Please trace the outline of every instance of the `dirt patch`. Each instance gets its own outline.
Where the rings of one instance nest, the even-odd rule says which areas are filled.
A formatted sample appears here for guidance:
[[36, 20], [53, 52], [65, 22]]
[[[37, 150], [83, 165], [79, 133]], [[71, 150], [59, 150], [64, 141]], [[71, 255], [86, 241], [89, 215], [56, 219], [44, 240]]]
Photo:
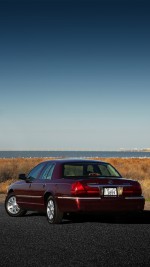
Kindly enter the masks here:
[[3, 203], [5, 200], [6, 194], [0, 194], [0, 203]]
[[145, 206], [144, 210], [150, 210], [150, 201], [147, 201], [145, 202]]

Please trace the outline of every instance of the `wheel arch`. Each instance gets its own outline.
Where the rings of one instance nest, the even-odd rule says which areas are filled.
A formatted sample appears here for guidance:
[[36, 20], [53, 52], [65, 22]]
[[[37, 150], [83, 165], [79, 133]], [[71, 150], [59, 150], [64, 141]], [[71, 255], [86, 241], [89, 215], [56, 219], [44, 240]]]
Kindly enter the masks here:
[[9, 189], [7, 193], [7, 195], [15, 192], [14, 191], [13, 189]]
[[47, 200], [50, 196], [54, 197], [53, 193], [51, 192], [45, 192], [44, 197], [44, 203], [46, 207]]

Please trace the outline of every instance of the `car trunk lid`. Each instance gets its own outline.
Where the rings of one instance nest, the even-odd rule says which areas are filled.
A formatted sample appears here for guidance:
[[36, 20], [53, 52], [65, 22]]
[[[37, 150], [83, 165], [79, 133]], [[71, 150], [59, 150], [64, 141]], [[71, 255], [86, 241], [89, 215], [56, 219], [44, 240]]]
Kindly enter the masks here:
[[143, 193], [142, 192], [140, 184], [136, 181], [134, 181], [129, 179], [110, 177], [102, 177], [98, 178], [92, 177], [94, 178], [87, 178], [81, 179], [77, 181], [72, 184], [72, 194], [78, 196], [83, 196], [96, 197], [94, 196], [106, 197], [121, 196], [119, 197], [132, 196], [139, 196]]

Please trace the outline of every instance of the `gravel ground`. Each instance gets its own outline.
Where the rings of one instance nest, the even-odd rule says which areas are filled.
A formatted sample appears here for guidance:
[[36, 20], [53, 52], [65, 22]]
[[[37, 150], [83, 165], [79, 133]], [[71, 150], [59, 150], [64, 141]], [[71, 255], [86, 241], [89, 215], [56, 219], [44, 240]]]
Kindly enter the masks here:
[[125, 216], [121, 217], [105, 216], [90, 216], [78, 217], [75, 221], [65, 220], [59, 225], [49, 225], [44, 214], [30, 212], [23, 217], [14, 218], [7, 215], [5, 211], [3, 203], [1, 203], [0, 206], [0, 262], [0, 266], [7, 267], [11, 266], [20, 267], [65, 267], [63, 266], [72, 267], [106, 267], [110, 266], [119, 267], [150, 267], [150, 255], [149, 251], [150, 239], [150, 211], [146, 211], [138, 216], [132, 217]]

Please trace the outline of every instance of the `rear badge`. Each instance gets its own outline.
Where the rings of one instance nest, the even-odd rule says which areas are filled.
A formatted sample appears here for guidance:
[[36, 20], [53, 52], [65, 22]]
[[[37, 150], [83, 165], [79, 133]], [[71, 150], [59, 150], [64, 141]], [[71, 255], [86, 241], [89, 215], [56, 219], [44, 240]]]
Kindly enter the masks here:
[[110, 180], [109, 179], [108, 184], [112, 184], [111, 185], [114, 183], [112, 182], [114, 181]]

